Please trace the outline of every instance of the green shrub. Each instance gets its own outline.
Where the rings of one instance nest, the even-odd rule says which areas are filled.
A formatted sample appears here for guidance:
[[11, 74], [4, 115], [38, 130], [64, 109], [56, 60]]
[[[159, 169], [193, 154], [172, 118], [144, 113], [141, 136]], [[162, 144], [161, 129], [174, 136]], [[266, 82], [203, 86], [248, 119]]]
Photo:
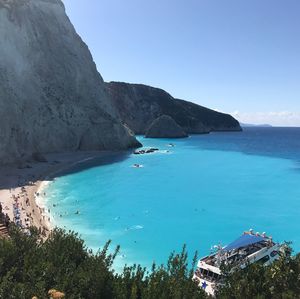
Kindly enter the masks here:
[[[192, 279], [195, 264], [198, 259], [195, 255], [192, 267], [189, 267], [188, 256], [185, 246], [180, 254], [172, 253], [165, 265], [158, 266], [153, 264], [152, 269], [148, 270], [139, 265], [126, 266], [122, 273], [116, 273], [113, 269], [114, 260], [119, 251], [118, 246], [113, 253], [109, 253], [109, 241], [103, 248], [95, 254], [91, 252], [77, 234], [59, 229], [55, 229], [47, 240], [43, 240], [35, 229], [31, 229], [31, 235], [26, 235], [16, 228], [12, 226], [9, 239], [0, 239], [0, 298], [29, 299], [36, 295], [39, 299], [47, 298], [49, 289], [56, 289], [65, 293], [67, 299], [176, 299], [185, 299], [208, 298], [204, 291], [195, 285]], [[225, 266], [222, 270], [224, 274], [223, 284], [217, 290], [217, 298], [266, 299], [290, 299], [300, 298], [300, 255], [292, 256], [290, 247], [286, 247], [286, 253], [282, 255], [280, 259], [267, 267], [257, 264], [250, 265], [247, 269], [230, 272]]]

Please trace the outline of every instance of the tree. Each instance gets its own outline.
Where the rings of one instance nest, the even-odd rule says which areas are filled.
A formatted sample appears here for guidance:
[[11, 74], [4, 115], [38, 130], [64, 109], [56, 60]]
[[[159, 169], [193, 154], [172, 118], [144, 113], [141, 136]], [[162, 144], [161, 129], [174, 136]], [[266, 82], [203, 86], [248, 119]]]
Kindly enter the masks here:
[[52, 289], [59, 290], [64, 293], [68, 299], [93, 299], [100, 298], [111, 299], [142, 299], [161, 298], [165, 299], [194, 298], [205, 298], [205, 294], [193, 282], [191, 278], [193, 272], [188, 266], [188, 257], [185, 246], [180, 254], [172, 253], [168, 261], [167, 266], [153, 267], [152, 271], [148, 271], [139, 265], [126, 266], [121, 274], [115, 273], [113, 269], [113, 263], [119, 251], [118, 246], [113, 253], [109, 253], [110, 242], [107, 242], [103, 249], [94, 254], [85, 246], [83, 241], [73, 232], [56, 229], [52, 232], [47, 240], [43, 240], [36, 229], [31, 229], [29, 234], [25, 234], [12, 225], [10, 232], [10, 239], [0, 239], [0, 298], [25, 299], [35, 296], [39, 298], [48, 298], [48, 291]]

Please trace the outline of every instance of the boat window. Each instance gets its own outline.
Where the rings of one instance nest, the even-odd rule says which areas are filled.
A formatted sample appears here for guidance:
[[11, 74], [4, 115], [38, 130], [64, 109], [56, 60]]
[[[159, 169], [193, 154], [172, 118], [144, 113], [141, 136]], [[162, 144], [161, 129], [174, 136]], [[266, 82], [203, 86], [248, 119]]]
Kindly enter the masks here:
[[274, 256], [278, 255], [278, 251], [272, 251], [270, 254], [271, 257], [276, 257]]
[[219, 279], [219, 275], [211, 271], [205, 269], [199, 268], [195, 271], [195, 275], [199, 277], [204, 278], [208, 280], [217, 280]]
[[196, 274], [200, 272], [200, 274], [210, 280], [210, 279], [214, 280], [218, 280], [220, 279], [220, 275], [216, 273], [202, 268], [198, 268], [196, 271]]
[[196, 269], [195, 274], [197, 276], [201, 276], [201, 270], [200, 269]]
[[262, 264], [267, 263], [265, 262], [269, 261], [270, 258], [269, 255], [267, 255], [263, 257], [256, 262], [258, 262]]

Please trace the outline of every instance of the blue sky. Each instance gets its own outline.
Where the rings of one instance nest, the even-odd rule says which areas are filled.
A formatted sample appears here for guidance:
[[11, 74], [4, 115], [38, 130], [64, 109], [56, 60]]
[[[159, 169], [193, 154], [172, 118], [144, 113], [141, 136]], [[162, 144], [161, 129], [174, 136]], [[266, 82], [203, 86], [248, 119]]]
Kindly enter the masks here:
[[64, 0], [67, 12], [77, 31], [90, 48], [99, 71], [106, 81], [121, 81], [147, 84], [165, 89], [175, 97], [192, 101], [208, 107], [233, 114], [241, 121], [255, 123], [270, 123], [274, 125], [300, 125], [300, 0], [125, 0]]

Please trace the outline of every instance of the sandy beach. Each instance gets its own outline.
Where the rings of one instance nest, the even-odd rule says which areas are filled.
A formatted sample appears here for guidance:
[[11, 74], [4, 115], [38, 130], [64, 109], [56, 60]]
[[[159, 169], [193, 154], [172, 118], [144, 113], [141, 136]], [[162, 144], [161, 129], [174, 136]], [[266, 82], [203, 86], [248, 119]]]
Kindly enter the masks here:
[[55, 226], [51, 219], [51, 209], [44, 206], [43, 197], [45, 196], [44, 187], [58, 175], [71, 168], [75, 165], [82, 162], [106, 156], [111, 154], [111, 152], [75, 152], [70, 153], [57, 153], [44, 155], [48, 162], [27, 162], [22, 164], [22, 166], [11, 165], [2, 167], [0, 171], [0, 199], [3, 209], [3, 213], [8, 215], [12, 221], [15, 221], [14, 212], [14, 205], [17, 206], [20, 213], [21, 225], [24, 227], [34, 226], [41, 230], [46, 236], [51, 230]]

